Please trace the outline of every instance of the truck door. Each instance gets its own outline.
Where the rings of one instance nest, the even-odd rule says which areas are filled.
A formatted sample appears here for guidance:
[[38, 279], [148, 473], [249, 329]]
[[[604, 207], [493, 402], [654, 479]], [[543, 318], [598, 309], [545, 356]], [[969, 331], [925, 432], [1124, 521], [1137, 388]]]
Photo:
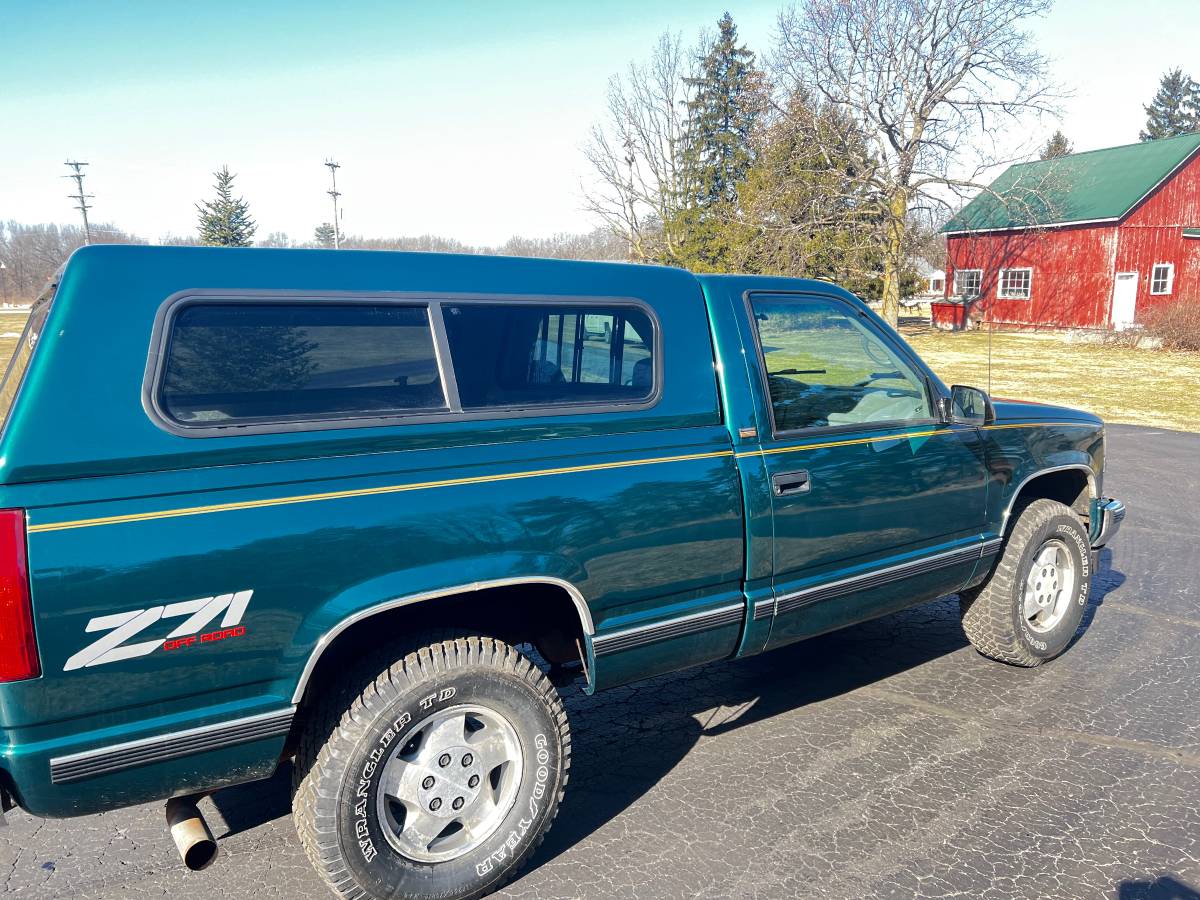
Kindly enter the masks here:
[[776, 646], [952, 592], [967, 583], [981, 554], [986, 484], [980, 435], [975, 427], [944, 424], [937, 415], [928, 380], [905, 347], [848, 300], [832, 295], [747, 293], [745, 303], [754, 345], [760, 419], [758, 453], [770, 491], [773, 526], [773, 622], [767, 647]]

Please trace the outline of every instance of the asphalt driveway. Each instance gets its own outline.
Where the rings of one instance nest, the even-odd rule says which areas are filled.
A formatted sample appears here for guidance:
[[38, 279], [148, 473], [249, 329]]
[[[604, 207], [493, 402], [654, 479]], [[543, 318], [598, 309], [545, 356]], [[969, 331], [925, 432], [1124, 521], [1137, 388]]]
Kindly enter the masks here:
[[[502, 895], [514, 898], [869, 897], [1092, 898], [1199, 900], [1200, 882], [1200, 435], [1110, 425], [1108, 492], [1127, 501], [1130, 515], [1115, 545], [1102, 558], [1083, 635], [1065, 657], [1033, 671], [1011, 668], [983, 659], [967, 645], [958, 627], [956, 600], [946, 600], [752, 659], [659, 678], [592, 698], [570, 697], [575, 753], [570, 789], [558, 822], [527, 872]], [[288, 813], [288, 772], [271, 782], [225, 791], [204, 803], [224, 854], [210, 871], [192, 875], [180, 869], [157, 804], [71, 821], [40, 821], [18, 812], [0, 835], [0, 880], [17, 896], [111, 898], [326, 897], [299, 846]]]

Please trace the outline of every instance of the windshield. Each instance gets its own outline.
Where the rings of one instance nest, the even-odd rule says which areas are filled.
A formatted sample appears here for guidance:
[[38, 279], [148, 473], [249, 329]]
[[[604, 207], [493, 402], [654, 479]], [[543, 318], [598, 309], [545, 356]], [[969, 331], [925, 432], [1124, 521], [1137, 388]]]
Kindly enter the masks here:
[[32, 306], [28, 320], [9, 361], [0, 385], [0, 424], [6, 422], [50, 309], [56, 291], [58, 279], [56, 275]]

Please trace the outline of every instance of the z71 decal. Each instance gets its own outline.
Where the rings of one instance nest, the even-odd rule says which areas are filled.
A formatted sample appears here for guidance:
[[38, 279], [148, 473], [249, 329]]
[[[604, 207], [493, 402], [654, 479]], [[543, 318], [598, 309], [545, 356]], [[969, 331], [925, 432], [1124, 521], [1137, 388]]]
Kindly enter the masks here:
[[[69, 658], [64, 666], [66, 671], [145, 656], [162, 646], [165, 650], [180, 649], [196, 643], [205, 643], [243, 635], [246, 631], [240, 624], [254, 590], [242, 591], [97, 617], [90, 620], [84, 630], [88, 633], [104, 631], [105, 635]], [[184, 617], [189, 617], [163, 639], [133, 643], [126, 643], [160, 621]], [[218, 629], [209, 633], [201, 633], [223, 612], [224, 616]]]

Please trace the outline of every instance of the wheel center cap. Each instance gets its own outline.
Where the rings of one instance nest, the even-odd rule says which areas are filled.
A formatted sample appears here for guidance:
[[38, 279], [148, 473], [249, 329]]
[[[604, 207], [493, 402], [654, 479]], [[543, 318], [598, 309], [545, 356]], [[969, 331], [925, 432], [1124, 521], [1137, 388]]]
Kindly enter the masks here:
[[460, 745], [438, 749], [425, 758], [418, 794], [418, 801], [421, 807], [430, 814], [440, 818], [450, 819], [461, 815], [462, 810], [477, 799], [483, 787], [484, 774], [477, 754], [469, 747]]

